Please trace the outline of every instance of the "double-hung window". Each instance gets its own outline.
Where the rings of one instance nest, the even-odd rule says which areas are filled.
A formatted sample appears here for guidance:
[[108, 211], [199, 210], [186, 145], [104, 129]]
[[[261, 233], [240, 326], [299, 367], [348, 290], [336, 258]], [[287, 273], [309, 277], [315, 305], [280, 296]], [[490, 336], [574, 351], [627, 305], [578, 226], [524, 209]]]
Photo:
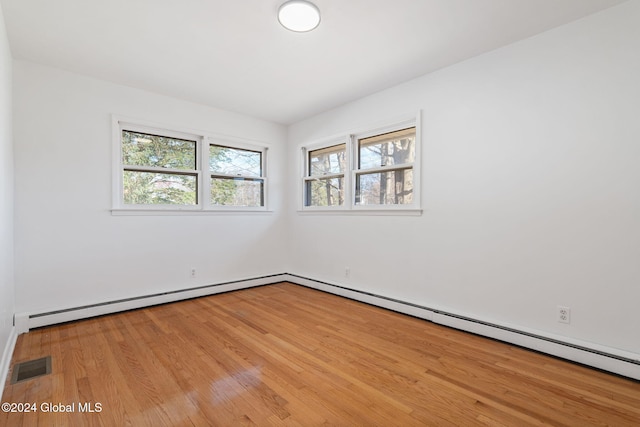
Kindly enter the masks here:
[[169, 211], [266, 210], [266, 147], [226, 137], [162, 129], [114, 119], [114, 211]]
[[264, 155], [263, 151], [238, 148], [215, 144], [209, 144], [210, 199], [211, 204], [217, 206], [264, 207], [264, 188], [265, 180], [263, 176]]
[[357, 154], [357, 167], [355, 171], [355, 205], [412, 205], [414, 195], [414, 173], [416, 141], [416, 126], [409, 128], [358, 138], [356, 146]]
[[419, 116], [408, 119], [351, 133], [341, 138], [303, 145], [303, 211], [321, 211], [330, 210], [338, 212], [346, 212], [383, 211], [420, 213], [419, 176]]
[[121, 135], [122, 175], [122, 201], [124, 205], [148, 205], [197, 206], [199, 202], [198, 193], [198, 141], [196, 137], [184, 135], [177, 136], [161, 135], [147, 131], [146, 132], [123, 129]]
[[313, 150], [309, 150], [306, 157], [308, 174], [304, 179], [304, 188], [305, 194], [304, 198], [306, 206], [319, 207], [344, 206], [345, 202], [345, 198], [346, 188], [345, 183], [346, 157], [346, 143], [342, 143]]

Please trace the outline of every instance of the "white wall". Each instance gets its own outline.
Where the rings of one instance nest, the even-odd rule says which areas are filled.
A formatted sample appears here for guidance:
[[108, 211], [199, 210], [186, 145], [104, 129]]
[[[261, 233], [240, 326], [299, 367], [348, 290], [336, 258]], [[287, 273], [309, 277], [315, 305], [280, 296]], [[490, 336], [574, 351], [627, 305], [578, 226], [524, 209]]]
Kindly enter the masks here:
[[[289, 163], [299, 164], [299, 145], [405, 113], [422, 110], [422, 198], [424, 213], [419, 217], [289, 215], [291, 230], [290, 246], [292, 273], [500, 324], [640, 354], [640, 285], [640, 54], [640, 2], [634, 1], [397, 86], [296, 124], [289, 128]], [[556, 307], [561, 304], [572, 308], [572, 322], [568, 325], [556, 322]], [[297, 182], [288, 186], [293, 198], [297, 197]], [[344, 278], [344, 267], [351, 267], [351, 278]], [[297, 200], [290, 200], [289, 209], [296, 210]]]
[[[283, 272], [286, 257], [284, 244], [281, 240], [285, 225], [280, 217], [283, 207], [282, 187], [286, 171], [284, 166], [286, 131], [284, 127], [260, 120], [93, 79], [23, 61], [14, 61], [14, 117], [16, 202], [15, 239], [16, 313], [40, 312], [95, 303]], [[111, 113], [181, 128], [208, 131], [269, 144], [270, 213], [237, 215], [177, 216], [112, 216], [110, 212], [112, 196], [112, 142]], [[190, 278], [191, 267], [197, 269], [197, 278]]]
[[[13, 62], [13, 137], [15, 141], [15, 215], [12, 220], [11, 61], [5, 36], [0, 36], [0, 102], [2, 195], [0, 209], [2, 279], [0, 344], [9, 339], [15, 273], [15, 312], [41, 312], [286, 271], [483, 320], [640, 354], [638, 302], [640, 298], [640, 191], [640, 143], [640, 58], [640, 2], [634, 1], [426, 76], [290, 126], [286, 147], [286, 129], [275, 124], [81, 76], [19, 60]], [[111, 216], [111, 114], [270, 143], [269, 157], [271, 214], [191, 216]], [[298, 145], [420, 109], [423, 113], [422, 187], [423, 215], [419, 217], [297, 215], [297, 185]], [[556, 323], [556, 305], [572, 307], [571, 325]], [[380, 261], [382, 251], [388, 250], [387, 264]], [[189, 278], [191, 268], [197, 268], [198, 278]], [[343, 277], [346, 266], [351, 267], [351, 278]], [[15, 225], [15, 254], [11, 242]]]
[[[13, 327], [14, 301], [13, 234], [14, 208], [13, 173], [12, 111], [12, 60], [6, 32], [4, 17], [0, 6], [0, 359], [9, 345], [10, 345]], [[0, 378], [4, 379], [3, 373], [4, 363], [9, 361], [0, 360]]]

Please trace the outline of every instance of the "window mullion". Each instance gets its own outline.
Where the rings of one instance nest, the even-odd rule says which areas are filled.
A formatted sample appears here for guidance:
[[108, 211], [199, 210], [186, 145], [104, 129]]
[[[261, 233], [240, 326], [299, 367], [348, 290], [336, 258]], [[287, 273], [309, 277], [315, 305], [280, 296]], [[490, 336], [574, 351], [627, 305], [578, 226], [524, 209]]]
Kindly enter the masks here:
[[334, 173], [336, 174], [316, 175], [312, 175], [304, 177], [305, 180], [328, 179], [339, 177], [342, 177], [346, 174], [342, 173]]
[[198, 175], [198, 169], [180, 169], [157, 167], [148, 166], [130, 165], [124, 165], [122, 169], [126, 171], [139, 172], [159, 173], [164, 174], [187, 175]]
[[356, 204], [355, 198], [357, 193], [356, 192], [355, 184], [356, 182], [354, 173], [357, 169], [358, 165], [357, 140], [355, 135], [351, 134], [348, 137], [348, 149], [349, 163], [348, 161], [349, 169], [347, 175], [347, 180], [346, 184], [348, 189], [349, 194], [348, 205], [347, 205], [349, 209], [353, 209]]
[[413, 163], [403, 163], [403, 164], [384, 166], [374, 168], [358, 169], [356, 172], [359, 174], [372, 173], [381, 172], [385, 172], [398, 170], [411, 169], [413, 168]]
[[222, 178], [230, 179], [239, 178], [245, 179], [262, 180], [264, 179], [264, 176], [251, 175], [235, 174], [225, 174], [212, 172], [208, 172], [211, 177]]
[[206, 137], [202, 137], [199, 142], [198, 147], [198, 159], [199, 169], [198, 173], [199, 187], [199, 196], [200, 194], [199, 204], [203, 210], [211, 209], [210, 192], [210, 178], [208, 177], [209, 167], [209, 144]]

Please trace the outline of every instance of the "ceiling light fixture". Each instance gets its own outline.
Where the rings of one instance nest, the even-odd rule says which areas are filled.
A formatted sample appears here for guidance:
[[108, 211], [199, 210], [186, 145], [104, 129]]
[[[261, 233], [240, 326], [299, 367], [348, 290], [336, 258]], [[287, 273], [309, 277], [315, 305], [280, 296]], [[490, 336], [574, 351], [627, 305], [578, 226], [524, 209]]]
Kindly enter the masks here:
[[282, 4], [278, 11], [278, 20], [282, 26], [289, 30], [297, 32], [306, 32], [314, 29], [320, 24], [320, 11], [314, 4], [304, 0], [291, 0]]

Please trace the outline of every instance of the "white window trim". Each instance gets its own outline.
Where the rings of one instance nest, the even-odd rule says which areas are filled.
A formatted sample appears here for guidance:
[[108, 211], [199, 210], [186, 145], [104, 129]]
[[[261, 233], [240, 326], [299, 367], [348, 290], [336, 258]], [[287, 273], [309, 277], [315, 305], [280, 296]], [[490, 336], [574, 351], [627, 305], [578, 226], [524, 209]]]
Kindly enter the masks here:
[[[266, 143], [250, 141], [236, 137], [164, 125], [147, 121], [112, 115], [112, 215], [180, 215], [256, 213], [272, 213], [268, 206], [267, 152], [269, 147]], [[123, 203], [123, 192], [122, 135], [123, 129], [196, 141], [196, 169], [198, 184], [197, 192], [198, 201], [197, 205], [128, 205]], [[209, 197], [210, 187], [210, 175], [208, 163], [209, 155], [209, 148], [211, 144], [260, 152], [262, 153], [262, 176], [258, 178], [263, 180], [263, 194], [264, 206], [250, 207], [212, 205]]]
[[324, 211], [344, 210], [344, 205], [324, 206], [306, 206], [306, 182], [314, 179], [308, 173], [309, 164], [308, 163], [308, 152], [339, 145], [345, 144], [345, 163], [347, 167], [343, 174], [331, 174], [321, 176], [325, 178], [344, 176], [344, 193], [345, 205], [350, 199], [351, 190], [349, 173], [350, 175], [351, 154], [349, 149], [348, 136], [341, 135], [336, 137], [327, 138], [301, 147], [302, 159], [302, 170], [301, 205], [301, 209], [307, 210]]
[[[299, 184], [298, 212], [302, 214], [373, 215], [421, 215], [421, 147], [422, 143], [421, 120], [421, 110], [416, 113], [405, 115], [353, 131], [300, 145], [301, 159], [301, 179], [298, 180]], [[361, 170], [357, 168], [358, 151], [357, 140], [390, 132], [412, 127], [416, 128], [415, 160], [411, 165], [413, 172], [413, 203], [403, 205], [355, 205], [356, 185], [356, 174], [361, 173], [369, 173], [379, 171], [398, 169], [400, 165], [387, 166]], [[345, 203], [341, 206], [337, 205], [325, 207], [313, 206], [306, 206], [306, 193], [305, 182], [309, 180], [308, 171], [308, 152], [343, 143], [346, 143], [346, 163], [348, 167], [344, 174], [345, 184]]]
[[[249, 178], [261, 179], [263, 182], [263, 196], [264, 206], [248, 207], [227, 206], [211, 205], [209, 196], [205, 198], [206, 210], [211, 211], [227, 211], [236, 212], [240, 211], [251, 212], [258, 212], [267, 211], [268, 193], [267, 162], [267, 158], [268, 146], [258, 146], [239, 139], [226, 137], [225, 138], [219, 137], [205, 137], [206, 155], [202, 161], [208, 165], [208, 161], [204, 160], [209, 158], [209, 149], [210, 145], [215, 145], [257, 152], [261, 152], [261, 156], [262, 166], [261, 164], [262, 174], [260, 177], [246, 177]], [[206, 176], [203, 183], [207, 196], [210, 192], [210, 175], [234, 177], [238, 175], [213, 174], [207, 169]]]

